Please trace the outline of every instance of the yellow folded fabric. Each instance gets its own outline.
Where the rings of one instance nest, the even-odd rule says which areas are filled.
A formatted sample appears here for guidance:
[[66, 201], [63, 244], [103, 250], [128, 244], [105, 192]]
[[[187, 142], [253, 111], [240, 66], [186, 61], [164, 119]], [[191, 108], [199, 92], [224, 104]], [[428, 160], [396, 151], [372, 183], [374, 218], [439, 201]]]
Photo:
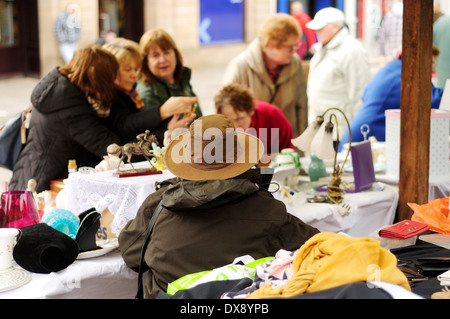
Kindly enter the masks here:
[[397, 259], [392, 253], [381, 247], [379, 241], [371, 238], [352, 238], [334, 233], [323, 232], [311, 237], [305, 244], [301, 246], [293, 262], [293, 277], [287, 281], [284, 288], [272, 288], [269, 283], [246, 297], [250, 299], [278, 297], [289, 297], [305, 293], [311, 293], [340, 286], [345, 284], [362, 281], [381, 281], [395, 284], [411, 290], [406, 277], [397, 267]]

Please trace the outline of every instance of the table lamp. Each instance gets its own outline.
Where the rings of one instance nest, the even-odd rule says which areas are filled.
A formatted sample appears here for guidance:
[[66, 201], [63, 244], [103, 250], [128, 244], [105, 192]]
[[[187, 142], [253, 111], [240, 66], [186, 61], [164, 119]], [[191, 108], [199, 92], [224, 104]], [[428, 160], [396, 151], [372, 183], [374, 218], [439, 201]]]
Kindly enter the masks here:
[[[349, 121], [343, 111], [338, 108], [329, 108], [321, 115], [317, 116], [316, 120], [308, 126], [304, 132], [299, 136], [292, 140], [293, 145], [302, 151], [308, 153], [313, 153], [319, 158], [323, 160], [334, 158], [333, 171], [331, 174], [331, 180], [328, 185], [327, 190], [327, 195], [328, 199], [331, 203], [340, 204], [343, 200], [343, 195], [344, 191], [340, 185], [344, 167], [350, 154], [352, 137]], [[338, 118], [335, 113], [336, 112], [340, 113], [345, 119], [349, 132], [349, 146], [344, 160], [340, 165], [337, 161], [337, 153], [335, 148], [333, 135], [334, 127], [339, 127]], [[339, 144], [339, 131], [336, 129], [337, 145]], [[326, 113], [329, 113], [329, 119], [324, 125]]]

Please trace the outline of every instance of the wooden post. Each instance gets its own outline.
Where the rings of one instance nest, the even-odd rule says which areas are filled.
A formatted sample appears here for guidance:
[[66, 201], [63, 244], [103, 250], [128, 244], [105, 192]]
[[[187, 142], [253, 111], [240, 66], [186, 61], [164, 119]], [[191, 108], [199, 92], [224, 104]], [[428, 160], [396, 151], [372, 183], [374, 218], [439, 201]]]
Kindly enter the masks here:
[[398, 220], [410, 219], [413, 211], [408, 207], [407, 203], [423, 204], [428, 202], [429, 176], [429, 153], [431, 101], [431, 79], [432, 43], [433, 6], [428, 1], [412, 0], [404, 1], [402, 59], [401, 112], [400, 161]]

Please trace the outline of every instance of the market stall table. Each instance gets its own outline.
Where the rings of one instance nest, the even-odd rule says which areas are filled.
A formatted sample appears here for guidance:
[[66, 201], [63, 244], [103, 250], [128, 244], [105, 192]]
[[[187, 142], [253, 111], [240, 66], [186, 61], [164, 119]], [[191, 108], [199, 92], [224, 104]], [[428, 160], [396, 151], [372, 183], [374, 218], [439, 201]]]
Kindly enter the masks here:
[[[0, 292], [0, 299], [133, 299], [137, 290], [137, 274], [127, 267], [119, 252], [113, 251], [105, 255], [87, 259], [77, 260], [66, 269], [48, 274], [43, 274], [31, 273], [31, 281], [20, 287], [6, 291]], [[20, 267], [14, 263], [13, 267]]]
[[[83, 174], [79, 173], [71, 174], [67, 182], [67, 209], [77, 214], [92, 207], [96, 207], [98, 212], [102, 212], [107, 209], [113, 217], [111, 224], [111, 232], [117, 236], [128, 221], [134, 218], [140, 206], [149, 194], [155, 191], [155, 182], [162, 182], [175, 176], [165, 169], [160, 175], [154, 175], [124, 178], [117, 178], [113, 176], [113, 171], [109, 171], [91, 174]], [[344, 195], [351, 207], [350, 214], [343, 216], [339, 213], [337, 205], [314, 203], [304, 203], [297, 205], [288, 201], [278, 192], [274, 192], [273, 196], [285, 202], [289, 212], [311, 225], [322, 231], [339, 232], [344, 232], [352, 236], [368, 236], [373, 231], [384, 226], [392, 224], [397, 206], [398, 196], [397, 190], [386, 185], [383, 190]]]
[[[422, 236], [434, 233], [431, 230], [418, 236], [416, 243], [414, 245], [392, 249], [391, 251], [398, 259], [399, 266], [405, 267], [419, 273], [428, 279], [417, 281], [411, 284], [412, 291], [417, 294], [427, 299], [432, 298], [432, 295], [443, 290], [445, 286], [441, 284], [437, 277], [438, 275], [442, 274], [446, 270], [432, 271], [424, 269], [420, 270], [420, 259], [430, 257], [450, 258], [450, 251], [448, 248], [421, 240]], [[447, 261], [445, 265], [450, 264]]]
[[[127, 267], [118, 251], [113, 251], [105, 255], [76, 261], [66, 269], [56, 273], [46, 274], [33, 274], [30, 282], [16, 289], [0, 293], [0, 298], [54, 298], [107, 298], [111, 299], [126, 298], [133, 298], [136, 292], [137, 284], [137, 274]], [[113, 170], [91, 174], [73, 173], [66, 182], [66, 209], [78, 214], [92, 207], [103, 213], [107, 210], [112, 216], [111, 229], [114, 235], [118, 235], [127, 221], [134, 218], [140, 206], [149, 194], [155, 191], [155, 184], [174, 177], [171, 173], [165, 170], [161, 174], [155, 175], [121, 178], [113, 177]], [[352, 206], [347, 216], [340, 215], [337, 205], [316, 203], [304, 203], [300, 205], [286, 201], [279, 192], [274, 192], [275, 197], [284, 201], [289, 212], [322, 231], [344, 232], [352, 236], [368, 236], [373, 230], [392, 223], [397, 205], [398, 193], [394, 188], [387, 187], [378, 190], [345, 195], [346, 201]]]
[[325, 203], [306, 202], [307, 198], [311, 198], [314, 196], [305, 192], [295, 193], [287, 199], [283, 199], [288, 207], [288, 211], [306, 223], [318, 229], [322, 232], [342, 232], [353, 237], [372, 237], [373, 233], [385, 226], [390, 225], [394, 222], [398, 201], [398, 193], [397, 189], [388, 185], [377, 183], [372, 189], [355, 193], [348, 193], [344, 194], [344, 199], [341, 205]]

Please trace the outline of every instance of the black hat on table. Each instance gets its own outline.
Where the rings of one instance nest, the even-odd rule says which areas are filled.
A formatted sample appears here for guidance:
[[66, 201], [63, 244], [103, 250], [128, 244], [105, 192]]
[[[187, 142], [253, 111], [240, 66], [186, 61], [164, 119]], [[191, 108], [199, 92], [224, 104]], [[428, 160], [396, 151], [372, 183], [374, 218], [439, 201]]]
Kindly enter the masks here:
[[79, 253], [79, 247], [75, 240], [74, 240], [67, 235], [59, 231], [44, 223], [37, 224], [20, 228], [20, 232], [17, 243], [14, 248], [13, 253], [13, 257], [17, 264], [26, 270], [35, 273], [48, 273], [60, 271], [66, 268], [75, 261]]

